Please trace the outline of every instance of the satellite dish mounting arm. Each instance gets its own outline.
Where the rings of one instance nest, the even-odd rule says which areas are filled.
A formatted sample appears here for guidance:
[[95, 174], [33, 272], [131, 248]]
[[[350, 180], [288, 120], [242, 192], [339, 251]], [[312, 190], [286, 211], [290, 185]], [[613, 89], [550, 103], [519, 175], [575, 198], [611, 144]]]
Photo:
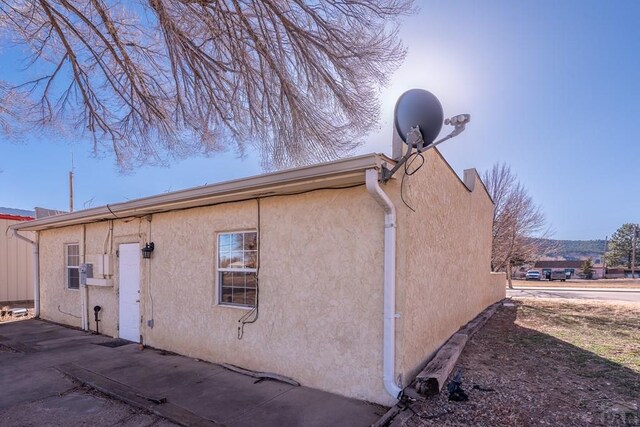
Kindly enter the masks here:
[[419, 126], [414, 126], [407, 134], [407, 138], [406, 142], [408, 147], [407, 151], [404, 156], [400, 159], [392, 169], [387, 169], [384, 165], [382, 168], [382, 182], [386, 183], [395, 173], [399, 169], [405, 164], [414, 153], [413, 149], [415, 148], [417, 153], [421, 153], [442, 143], [460, 134], [466, 129], [466, 125], [470, 120], [470, 114], [461, 114], [451, 118], [447, 118], [444, 123], [447, 125], [453, 125], [454, 129], [450, 134], [430, 144], [424, 145], [424, 140], [421, 132]]

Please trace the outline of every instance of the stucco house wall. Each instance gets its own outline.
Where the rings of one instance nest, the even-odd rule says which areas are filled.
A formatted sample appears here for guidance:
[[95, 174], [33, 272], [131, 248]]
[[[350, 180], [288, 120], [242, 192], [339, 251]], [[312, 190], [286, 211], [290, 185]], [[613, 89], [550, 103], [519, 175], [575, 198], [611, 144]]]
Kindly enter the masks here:
[[[134, 219], [108, 221], [97, 223], [58, 228], [39, 232], [40, 274], [41, 317], [52, 321], [81, 328], [82, 305], [81, 307], [81, 289], [68, 289], [66, 281], [65, 244], [79, 244], [81, 263], [88, 262], [92, 255], [111, 253], [114, 260], [112, 277], [116, 286], [93, 286], [87, 287], [91, 329], [95, 331], [95, 325], [92, 306], [99, 305], [103, 308], [99, 329], [101, 333], [111, 336], [117, 336], [117, 315], [118, 311], [117, 286], [118, 270], [116, 252], [118, 244], [143, 241], [146, 237], [145, 229], [147, 221], [143, 218], [132, 218]], [[147, 269], [141, 270], [141, 295], [145, 290]], [[109, 232], [111, 223], [113, 227], [113, 240]], [[145, 306], [145, 299], [141, 298], [141, 307]]]
[[[9, 226], [23, 222], [18, 220], [13, 220], [0, 218], [0, 302], [26, 301], [33, 300], [33, 250], [31, 244], [12, 236], [8, 230]], [[32, 233], [26, 233], [25, 237], [32, 238]]]
[[[362, 188], [336, 191], [317, 191], [303, 195], [267, 198], [260, 201], [260, 229], [259, 320], [246, 326], [242, 340], [238, 339], [238, 321], [247, 311], [216, 304], [215, 254], [217, 232], [240, 230], [257, 230], [258, 204], [254, 201], [154, 215], [151, 236], [156, 246], [152, 263], [152, 275], [155, 327], [148, 332], [147, 341], [150, 345], [213, 361], [231, 363], [251, 369], [282, 373], [310, 386], [373, 401], [384, 393], [377, 374], [381, 368], [379, 349], [381, 326], [377, 315], [382, 304], [381, 236], [375, 225], [365, 221], [354, 222], [359, 209], [375, 210], [375, 204]], [[362, 240], [373, 244], [361, 245]]]
[[[238, 320], [246, 313], [245, 309], [216, 304], [216, 234], [223, 231], [258, 230], [258, 205], [255, 200], [156, 214], [149, 218], [113, 221], [113, 245], [108, 237], [110, 222], [65, 227], [40, 232], [42, 304], [41, 317], [79, 328], [81, 311], [80, 291], [66, 289], [63, 246], [67, 243], [80, 243], [81, 258], [88, 258], [114, 248], [114, 287], [88, 286], [90, 329], [95, 330], [92, 306], [102, 305], [100, 331], [117, 337], [118, 299], [117, 246], [122, 243], [154, 241], [155, 250], [151, 259], [141, 261], [141, 332], [144, 344], [219, 363], [230, 363], [250, 369], [275, 372], [289, 376], [306, 385], [366, 400], [388, 401], [381, 379], [382, 301], [382, 213], [363, 187], [342, 190], [320, 190], [300, 195], [265, 198], [260, 200], [260, 293], [258, 322], [245, 326], [243, 338], [238, 340]], [[357, 220], [363, 210], [372, 214], [366, 220]], [[153, 329], [146, 324], [151, 318]]]
[[[81, 290], [66, 290], [64, 250], [65, 243], [80, 243], [81, 262], [90, 262], [101, 254], [112, 254], [111, 287], [87, 286], [89, 325], [95, 331], [92, 306], [100, 304], [100, 332], [118, 337], [118, 244], [155, 242], [152, 259], [141, 259], [140, 293], [141, 333], [143, 344], [218, 363], [229, 363], [255, 370], [275, 372], [292, 378], [307, 386], [383, 404], [392, 404], [396, 401], [386, 392], [382, 382], [384, 213], [362, 184], [351, 188], [327, 189], [205, 206], [42, 230], [40, 234], [41, 317], [68, 325], [81, 327]], [[405, 179], [404, 198], [417, 212], [412, 212], [401, 200], [401, 174], [382, 186], [398, 208], [397, 274], [396, 372], [406, 386], [427, 358], [454, 332], [490, 304], [505, 296], [504, 279], [489, 274], [492, 203], [475, 171], [465, 186], [436, 150], [427, 151], [425, 165], [414, 175]], [[217, 304], [216, 256], [217, 232], [258, 230], [260, 244], [258, 321], [245, 326], [242, 339], [238, 339], [238, 321], [248, 310]]]
[[75, 226], [49, 230], [39, 233], [39, 253], [41, 318], [77, 327], [81, 326], [80, 321], [81, 311], [79, 291], [67, 289], [65, 281], [65, 262], [64, 245], [70, 243], [79, 243], [82, 235], [82, 226]]
[[400, 382], [407, 386], [436, 350], [454, 333], [489, 305], [505, 297], [504, 279], [500, 284], [500, 275], [490, 275], [491, 228], [494, 205], [475, 170], [465, 171], [469, 187], [453, 171], [437, 150], [430, 150], [424, 153], [426, 163], [413, 175], [405, 177], [403, 193], [405, 200], [415, 212], [406, 206], [400, 196], [400, 179], [390, 183], [387, 190], [398, 208], [398, 225], [397, 280], [399, 284], [396, 303], [399, 316], [396, 324], [398, 336], [396, 370], [402, 377]]

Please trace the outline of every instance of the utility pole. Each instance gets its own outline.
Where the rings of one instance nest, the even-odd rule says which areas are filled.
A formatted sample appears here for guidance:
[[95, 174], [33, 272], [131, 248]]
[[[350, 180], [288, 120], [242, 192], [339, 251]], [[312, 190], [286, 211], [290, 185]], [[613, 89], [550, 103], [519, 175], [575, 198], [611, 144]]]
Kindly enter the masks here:
[[73, 153], [71, 153], [71, 169], [69, 172], [69, 208], [70, 212], [73, 212], [74, 208], [72, 207], [74, 206], [73, 199], [73, 172], [74, 166], [73, 157]]

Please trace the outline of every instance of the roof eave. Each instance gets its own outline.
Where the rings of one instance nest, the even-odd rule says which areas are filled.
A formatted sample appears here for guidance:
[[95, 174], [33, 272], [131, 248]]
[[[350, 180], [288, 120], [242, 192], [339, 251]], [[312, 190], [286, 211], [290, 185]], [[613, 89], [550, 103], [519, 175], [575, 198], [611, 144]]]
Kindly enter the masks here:
[[383, 163], [394, 163], [388, 157], [378, 154], [369, 154], [361, 156], [310, 166], [292, 169], [172, 192], [114, 204], [49, 217], [10, 226], [14, 230], [35, 231], [113, 219], [144, 216], [150, 214], [246, 200], [262, 197], [281, 196], [328, 188], [343, 188], [364, 183], [364, 170], [372, 168], [380, 168]]

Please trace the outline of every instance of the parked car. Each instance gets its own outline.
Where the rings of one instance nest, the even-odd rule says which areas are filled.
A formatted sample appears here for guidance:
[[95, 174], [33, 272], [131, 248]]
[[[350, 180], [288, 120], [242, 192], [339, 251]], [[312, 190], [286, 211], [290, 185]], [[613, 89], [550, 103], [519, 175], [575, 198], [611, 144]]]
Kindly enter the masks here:
[[550, 281], [559, 280], [563, 282], [566, 281], [566, 274], [564, 270], [555, 270], [551, 272], [548, 280]]
[[528, 272], [527, 270], [526, 277], [525, 275], [526, 280], [541, 280], [541, 274], [539, 271], [533, 270], [529, 270]]

